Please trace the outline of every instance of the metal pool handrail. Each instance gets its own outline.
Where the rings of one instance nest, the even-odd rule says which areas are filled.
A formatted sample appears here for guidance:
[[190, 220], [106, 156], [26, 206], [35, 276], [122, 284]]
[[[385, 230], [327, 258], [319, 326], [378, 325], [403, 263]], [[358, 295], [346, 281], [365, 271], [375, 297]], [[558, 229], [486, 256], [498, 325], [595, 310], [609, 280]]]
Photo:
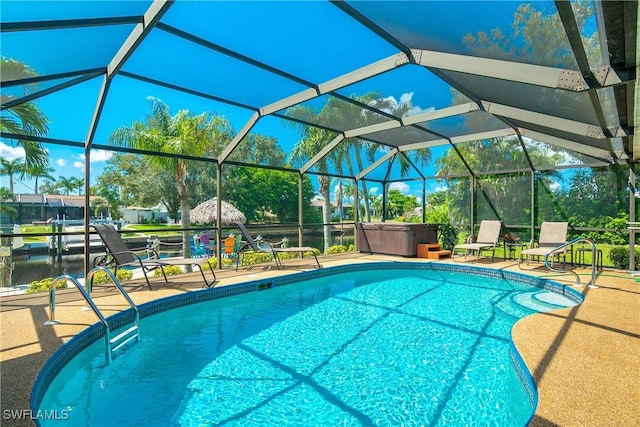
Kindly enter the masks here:
[[[596, 271], [597, 249], [595, 243], [588, 239], [579, 237], [572, 240], [552, 249], [545, 255], [544, 260], [544, 264], [550, 271], [559, 272], [564, 272], [564, 270], [560, 270], [552, 267], [549, 261], [549, 257], [553, 255], [560, 250], [579, 242], [585, 242], [591, 245], [591, 249], [593, 254], [592, 259], [592, 269], [591, 280], [588, 285], [588, 287], [593, 288], [598, 288], [595, 283], [596, 279]], [[569, 271], [575, 276], [576, 282], [576, 287], [581, 287], [579, 275], [572, 270]]]
[[[133, 339], [139, 340], [139, 312], [137, 307], [133, 301], [110, 270], [103, 266], [97, 267], [89, 271], [86, 278], [88, 292], [82, 286], [74, 277], [67, 275], [63, 275], [56, 278], [50, 286], [49, 293], [49, 320], [43, 325], [54, 325], [61, 322], [55, 318], [55, 292], [57, 284], [64, 281], [71, 281], [82, 295], [87, 304], [96, 315], [103, 326], [105, 333], [105, 357], [107, 366], [112, 360], [112, 353]], [[134, 314], [134, 324], [130, 328], [111, 339], [111, 329], [106, 319], [92, 300], [90, 296], [91, 288], [93, 277], [99, 271], [104, 271], [111, 279], [120, 292], [125, 298], [133, 310]]]
[[55, 318], [55, 297], [56, 285], [64, 281], [69, 281], [73, 283], [97, 317], [102, 324], [105, 330], [105, 345], [106, 343], [105, 354], [107, 359], [107, 363], [111, 363], [110, 334], [110, 328], [108, 323], [105, 318], [91, 299], [80, 283], [73, 277], [68, 275], [62, 275], [55, 279], [50, 286], [49, 293], [49, 320], [43, 324], [46, 325], [54, 325], [59, 323], [60, 321]]

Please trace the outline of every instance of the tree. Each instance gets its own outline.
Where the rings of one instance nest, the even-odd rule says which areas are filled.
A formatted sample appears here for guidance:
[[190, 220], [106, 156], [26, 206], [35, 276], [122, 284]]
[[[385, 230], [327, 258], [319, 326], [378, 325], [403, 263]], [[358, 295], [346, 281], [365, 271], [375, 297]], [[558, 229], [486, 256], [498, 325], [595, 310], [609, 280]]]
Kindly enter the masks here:
[[6, 201], [14, 201], [15, 197], [14, 193], [5, 187], [0, 187], [0, 202], [4, 203], [0, 203], [0, 215], [6, 215], [10, 217], [13, 222], [18, 215], [17, 210], [13, 207], [7, 205]]
[[47, 180], [40, 186], [39, 190], [40, 190], [42, 194], [60, 194], [61, 188], [60, 186], [55, 179], [56, 178], [51, 178]]
[[99, 209], [94, 208], [97, 215], [98, 215], [104, 212], [110, 218], [118, 219], [122, 217], [119, 211], [119, 207], [120, 201], [117, 191], [112, 188], [98, 185], [91, 187], [91, 194], [100, 196], [100, 200], [104, 201], [104, 208], [101, 201]]
[[95, 214], [96, 216], [100, 216], [101, 214], [106, 213], [108, 217], [109, 215], [110, 206], [107, 200], [101, 197], [99, 197], [92, 200], [91, 201], [91, 208]]
[[[295, 173], [263, 168], [239, 167], [233, 172], [235, 185], [226, 192], [225, 198], [233, 203], [237, 208], [243, 212], [249, 221], [260, 221], [276, 219], [280, 222], [295, 222], [298, 217], [298, 177]], [[302, 197], [304, 205], [309, 205], [315, 193], [313, 186], [309, 178], [305, 177], [303, 183], [303, 192]], [[309, 220], [312, 210], [306, 210], [304, 220]]]
[[[496, 175], [484, 175], [478, 180], [481, 190], [481, 196], [478, 201], [477, 217], [485, 218], [508, 218], [511, 223], [528, 223], [530, 212], [530, 172]], [[524, 164], [524, 153], [519, 144], [515, 143], [512, 137], [482, 140], [460, 144], [456, 147], [474, 172], [498, 170], [505, 167], [500, 165], [500, 161], [509, 164]], [[470, 202], [469, 191], [469, 183], [467, 179], [442, 180], [440, 182], [447, 185], [447, 202], [451, 216], [451, 223], [464, 222], [464, 215]], [[528, 154], [534, 164], [541, 168], [557, 166], [565, 159], [562, 155], [541, 144], [529, 144]], [[447, 153], [436, 162], [438, 169], [438, 176], [464, 175], [467, 171], [456, 150], [449, 149]], [[552, 180], [560, 176], [555, 172], [539, 172], [538, 179], [543, 186], [553, 187]]]
[[72, 187], [71, 192], [75, 191], [76, 190], [78, 191], [78, 195], [81, 195], [84, 188], [84, 178], [72, 177], [71, 179], [70, 177]]
[[[310, 159], [332, 140], [334, 135], [323, 129], [312, 127], [301, 127], [302, 138], [293, 148], [290, 154], [290, 161], [295, 162]], [[330, 217], [331, 213], [330, 194], [330, 178], [328, 174], [328, 158], [326, 156], [318, 161], [318, 170], [322, 174], [318, 175], [319, 191], [323, 199], [322, 211], [323, 225], [324, 252], [326, 252], [331, 245], [331, 236]]]
[[389, 189], [388, 194], [387, 213], [390, 218], [396, 218], [409, 212], [419, 206], [418, 205], [416, 197], [411, 195], [405, 195], [400, 191], [396, 189]]
[[[563, 28], [560, 17], [557, 13], [545, 13], [536, 7], [536, 2], [520, 4], [514, 14], [512, 25], [513, 31], [512, 35], [508, 37], [497, 27], [489, 32], [479, 32], [474, 35], [468, 34], [463, 38], [463, 42], [475, 55], [499, 59], [514, 60], [517, 56], [518, 62], [531, 63], [554, 67], [562, 67], [570, 69], [579, 69]], [[586, 0], [578, 0], [572, 3], [573, 12], [582, 38], [583, 45], [591, 63], [601, 65], [597, 58], [601, 55], [597, 29], [593, 24], [594, 14], [592, 3]]]
[[41, 178], [49, 179], [53, 179], [52, 173], [56, 170], [55, 169], [45, 164], [37, 164], [27, 169], [26, 174], [34, 179], [34, 194], [38, 194], [38, 179]]
[[[0, 117], [0, 129], [4, 132], [34, 136], [45, 136], [48, 130], [48, 120], [46, 116], [39, 108], [34, 101], [20, 103], [12, 107], [2, 110]], [[38, 76], [36, 72], [25, 64], [17, 60], [0, 57], [0, 72], [3, 82]], [[49, 160], [47, 152], [39, 142], [26, 140], [18, 140], [17, 144], [25, 150], [25, 158], [24, 162], [27, 169], [40, 165], [48, 165]], [[0, 96], [0, 104], [5, 104], [16, 99], [15, 95], [4, 92]], [[23, 85], [24, 96], [30, 94], [37, 88], [33, 85]]]
[[7, 176], [9, 177], [9, 191], [14, 195], [14, 176], [16, 175], [23, 176], [25, 172], [25, 164], [22, 159], [18, 159], [10, 160], [0, 159], [0, 175]]
[[176, 115], [170, 116], [169, 107], [157, 98], [149, 97], [151, 104], [151, 111], [144, 121], [134, 121], [131, 125], [120, 128], [114, 131], [110, 138], [110, 143], [169, 155], [150, 157], [150, 164], [159, 169], [172, 172], [180, 202], [181, 220], [181, 225], [183, 229], [183, 244], [185, 257], [190, 256], [190, 238], [188, 229], [190, 225], [189, 213], [190, 209], [189, 202], [190, 189], [187, 183], [188, 173], [188, 162], [178, 156], [187, 156], [204, 157], [214, 144], [217, 137], [221, 134], [225, 134], [228, 127], [227, 121], [218, 116], [212, 117], [205, 113], [195, 116], [186, 110], [180, 110]]
[[77, 182], [75, 177], [69, 177], [59, 176], [56, 182], [56, 187], [62, 191], [64, 195], [68, 195], [76, 189]]

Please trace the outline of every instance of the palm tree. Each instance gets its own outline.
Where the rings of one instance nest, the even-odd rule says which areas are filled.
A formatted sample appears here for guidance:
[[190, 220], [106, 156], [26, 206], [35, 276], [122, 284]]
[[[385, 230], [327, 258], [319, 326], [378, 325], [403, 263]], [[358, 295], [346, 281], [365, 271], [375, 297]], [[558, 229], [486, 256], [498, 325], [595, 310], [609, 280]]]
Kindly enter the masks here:
[[71, 192], [72, 191], [78, 190], [78, 195], [81, 195], [81, 193], [84, 187], [84, 182], [85, 182], [83, 178], [74, 177], [70, 178], [72, 186]]
[[344, 188], [342, 179], [338, 178], [337, 181], [337, 185], [335, 197], [336, 199], [337, 206], [339, 213], [339, 222], [342, 223], [343, 221], [343, 206], [344, 192]]
[[61, 187], [55, 178], [49, 178], [40, 186], [39, 190], [43, 193], [41, 194], [60, 194], [60, 191]]
[[189, 200], [190, 190], [187, 184], [188, 170], [188, 162], [178, 156], [186, 155], [198, 157], [202, 157], [212, 148], [217, 137], [227, 130], [227, 122], [219, 116], [212, 117], [206, 113], [194, 116], [188, 110], [181, 110], [175, 116], [170, 115], [169, 107], [157, 98], [149, 97], [151, 104], [151, 111], [145, 121], [134, 121], [131, 125], [117, 129], [110, 137], [111, 144], [174, 155], [170, 157], [158, 156], [150, 159], [152, 165], [162, 170], [171, 170], [175, 175], [175, 183], [180, 202], [181, 218], [181, 225], [183, 229], [183, 244], [185, 257], [190, 257], [190, 237], [188, 229], [190, 225], [189, 210], [190, 212]]
[[[410, 116], [415, 108], [411, 101], [411, 97], [405, 97], [398, 103], [393, 98], [379, 98], [370, 102], [369, 105], [392, 114], [393, 116], [401, 118]], [[419, 168], [425, 167], [431, 162], [432, 154], [430, 148], [422, 148], [406, 152], [402, 155], [397, 156], [399, 163], [401, 177], [407, 177], [412, 166], [411, 161]], [[415, 130], [410, 127], [403, 127], [397, 131], [396, 139], [401, 140], [411, 140], [410, 136]], [[374, 154], [380, 147], [370, 146], [367, 155], [370, 161], [374, 161]], [[405, 139], [403, 135], [407, 136]]]
[[[335, 135], [323, 129], [312, 127], [302, 127], [303, 137], [293, 148], [290, 154], [289, 162], [302, 161], [311, 158], [332, 140]], [[318, 162], [318, 169], [321, 175], [318, 175], [319, 191], [323, 199], [322, 209], [323, 223], [324, 252], [326, 252], [331, 245], [331, 229], [329, 224], [331, 213], [330, 190], [330, 178], [328, 174], [328, 159], [325, 157]]]
[[[0, 116], [0, 130], [9, 133], [36, 136], [44, 136], [48, 130], [48, 119], [34, 101], [22, 103], [3, 110]], [[16, 60], [0, 57], [0, 72], [3, 82], [37, 76], [36, 72], [25, 64]], [[40, 143], [35, 141], [20, 140], [16, 141], [25, 151], [25, 162], [27, 169], [40, 165], [48, 165], [49, 160], [48, 153]], [[14, 95], [7, 92], [0, 95], [0, 104], [4, 104], [18, 98]], [[35, 85], [23, 85], [24, 96], [35, 90]]]
[[109, 204], [106, 199], [102, 198], [103, 197], [99, 197], [94, 199], [91, 201], [91, 207], [94, 212], [96, 216], [100, 216], [102, 213], [106, 213], [108, 217], [109, 215], [109, 211], [110, 207]]
[[75, 177], [71, 177], [67, 178], [68, 177], [59, 176], [59, 177], [56, 182], [56, 188], [58, 188], [62, 190], [64, 195], [69, 195], [72, 191], [76, 189], [76, 179]]
[[34, 194], [38, 194], [38, 179], [41, 178], [53, 180], [52, 174], [55, 170], [55, 169], [45, 164], [38, 164], [26, 170], [26, 174], [34, 179]]
[[[332, 97], [322, 109], [317, 114], [305, 107], [297, 106], [288, 109], [288, 114], [299, 119], [309, 121], [313, 117], [319, 117], [320, 123], [327, 123], [337, 128], [355, 128], [367, 126], [387, 119], [379, 114], [368, 110], [364, 110], [357, 104], [343, 101]], [[318, 163], [319, 172], [325, 172], [329, 169], [327, 161], [334, 165], [338, 173], [342, 172], [342, 165], [345, 164], [351, 176], [356, 176], [356, 171], [364, 170], [364, 163], [362, 157], [363, 151], [371, 163], [375, 160], [375, 156], [382, 146], [359, 138], [349, 138], [340, 144], [324, 159]], [[351, 97], [359, 103], [368, 105], [398, 117], [408, 116], [414, 108], [409, 99], [399, 103], [389, 97], [384, 97], [377, 93], [372, 92], [359, 96]], [[298, 125], [302, 135], [300, 147], [293, 147], [296, 154], [289, 159], [310, 159], [336, 136], [325, 130], [322, 139], [305, 141], [309, 127], [305, 125]], [[431, 151], [427, 148], [413, 151], [412, 158], [417, 167], [428, 164], [431, 159]], [[361, 180], [362, 192], [364, 199], [364, 205], [367, 221], [371, 221], [371, 217], [367, 186], [365, 180]], [[400, 165], [402, 176], [407, 176], [411, 166], [406, 157], [399, 156]], [[319, 176], [320, 192], [323, 198], [328, 198], [328, 194], [323, 193], [323, 183]], [[355, 168], [352, 159], [352, 153], [356, 160]], [[325, 239], [330, 235], [325, 228]], [[324, 222], [328, 223], [329, 216], [325, 216]], [[403, 128], [405, 132], [411, 132], [410, 128]], [[311, 150], [303, 154], [302, 149]], [[325, 213], [325, 208], [323, 204], [323, 217]], [[330, 204], [326, 211], [330, 213]], [[329, 187], [327, 182], [327, 192]]]
[[22, 159], [18, 159], [10, 160], [0, 159], [0, 175], [7, 176], [9, 177], [9, 190], [13, 195], [14, 191], [14, 176], [16, 175], [23, 176], [25, 172], [25, 164]]
[[[354, 147], [357, 168], [360, 172], [364, 169], [361, 152], [361, 147], [369, 147], [370, 143], [358, 138], [350, 138], [318, 162], [317, 166], [318, 170], [322, 175], [318, 175], [319, 190], [323, 200], [322, 210], [324, 227], [325, 252], [331, 244], [331, 237], [329, 224], [331, 215], [330, 194], [330, 178], [324, 174], [328, 173], [329, 165], [333, 165], [338, 173], [342, 173], [342, 165], [344, 161], [352, 177], [356, 175], [350, 154], [350, 147]], [[318, 116], [321, 123], [327, 123], [337, 128], [355, 128], [370, 124], [374, 116], [362, 114], [362, 108], [355, 104], [332, 97], [322, 109], [317, 113], [306, 107], [302, 106], [291, 107], [287, 111], [290, 116], [313, 123]], [[337, 135], [329, 131], [304, 125], [296, 125], [301, 135], [301, 140], [293, 149], [289, 158], [290, 162], [296, 161], [300, 162], [312, 158]], [[370, 93], [360, 97], [353, 97], [357, 101], [368, 104], [379, 96], [374, 93]], [[366, 181], [362, 180], [363, 194], [367, 193]], [[368, 202], [365, 202], [365, 209], [368, 218], [370, 218]]]

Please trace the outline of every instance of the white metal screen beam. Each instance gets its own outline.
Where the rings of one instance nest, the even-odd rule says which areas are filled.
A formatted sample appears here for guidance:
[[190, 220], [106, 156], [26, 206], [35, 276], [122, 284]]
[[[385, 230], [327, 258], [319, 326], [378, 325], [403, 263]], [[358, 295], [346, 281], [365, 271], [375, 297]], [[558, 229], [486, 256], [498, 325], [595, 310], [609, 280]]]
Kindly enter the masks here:
[[406, 126], [453, 116], [464, 114], [474, 111], [478, 111], [479, 107], [476, 103], [472, 102], [444, 108], [405, 117], [401, 118], [402, 124]]
[[362, 180], [365, 176], [385, 162], [390, 158], [396, 155], [400, 151], [396, 148], [393, 148], [386, 153], [379, 159], [366, 168], [361, 172], [357, 175], [356, 180]]
[[553, 128], [583, 136], [590, 137], [596, 139], [604, 139], [605, 135], [600, 127], [580, 122], [539, 113], [499, 104], [482, 101], [485, 111], [495, 115], [519, 120], [530, 123], [540, 124], [546, 127]]
[[221, 165], [228, 158], [240, 142], [248, 133], [253, 127], [260, 117], [260, 113], [255, 112], [236, 135], [232, 140], [225, 148], [218, 158], [218, 161]]
[[415, 143], [403, 145], [398, 147], [399, 151], [404, 152], [426, 148], [434, 147], [437, 146], [446, 145], [451, 142], [447, 139], [440, 138], [435, 140], [434, 140]]
[[85, 147], [90, 147], [99, 121], [110, 86], [111, 82], [113, 78], [136, 49], [160, 20], [175, 0], [154, 0], [145, 13], [142, 22], [137, 24], [108, 65], [106, 73], [98, 97], [85, 142]]
[[361, 68], [345, 74], [334, 79], [328, 81], [319, 85], [319, 94], [324, 94], [350, 85], [409, 63], [409, 59], [406, 54], [400, 53], [375, 62]]
[[312, 88], [309, 88], [295, 94], [272, 103], [259, 109], [261, 115], [265, 116], [301, 103], [313, 98], [315, 98], [318, 94], [316, 90]]
[[343, 132], [347, 138], [352, 137], [356, 137], [368, 134], [384, 131], [391, 129], [397, 128], [402, 126], [401, 123], [395, 120], [391, 120], [354, 129]]
[[[579, 70], [572, 70], [486, 58], [424, 50], [415, 50], [414, 56], [422, 66], [477, 75], [546, 87], [576, 91], [584, 91], [590, 88]], [[599, 83], [603, 85], [613, 85], [623, 82], [610, 66], [597, 68], [594, 72], [598, 77]]]
[[326, 82], [319, 84], [317, 89], [310, 88], [288, 97], [279, 100], [260, 109], [262, 115], [268, 115], [281, 110], [298, 104], [313, 98], [355, 83], [396, 68], [409, 62], [408, 58], [404, 53], [400, 53], [370, 64]]
[[[318, 89], [310, 88], [267, 105], [259, 109], [260, 116], [265, 116], [301, 103], [321, 95], [366, 79], [409, 63], [408, 57], [403, 52], [378, 61], [326, 82], [318, 85]], [[219, 159], [222, 163], [233, 150], [237, 144], [237, 142], [234, 146], [233, 142], [225, 149]], [[301, 170], [306, 170], [310, 167], [308, 162]]]
[[328, 144], [321, 150], [300, 169], [300, 173], [303, 174], [305, 173], [319, 161], [338, 145], [342, 141], [345, 139], [344, 134], [339, 134]]
[[511, 128], [504, 128], [504, 129], [482, 132], [472, 134], [468, 134], [451, 137], [451, 142], [455, 144], [473, 141], [478, 141], [486, 139], [498, 138], [508, 136], [516, 135], [516, 131]]
[[609, 151], [571, 141], [532, 130], [519, 128], [519, 131], [522, 136], [538, 141], [544, 142], [549, 144], [600, 159], [601, 159], [610, 163], [613, 159]]
[[136, 25], [107, 67], [107, 76], [111, 79], [120, 69], [131, 55], [156, 25], [175, 0], [154, 0], [144, 15], [143, 22]]

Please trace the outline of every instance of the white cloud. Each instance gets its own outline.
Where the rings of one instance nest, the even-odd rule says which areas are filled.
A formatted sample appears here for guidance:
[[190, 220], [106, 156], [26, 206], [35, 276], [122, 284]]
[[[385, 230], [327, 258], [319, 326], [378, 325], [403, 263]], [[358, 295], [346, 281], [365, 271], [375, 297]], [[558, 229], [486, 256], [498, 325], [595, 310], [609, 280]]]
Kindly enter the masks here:
[[0, 157], [6, 160], [10, 161], [22, 158], [25, 158], [25, 151], [21, 146], [13, 147], [0, 142]]
[[[407, 104], [411, 105], [414, 92], [410, 92], [401, 94], [399, 102], [394, 96], [389, 96], [380, 100], [381, 101], [389, 105], [389, 108], [381, 108], [381, 111], [385, 112], [390, 113], [394, 110], [396, 110], [402, 106]], [[406, 116], [411, 116], [435, 110], [433, 106], [425, 108], [416, 105], [412, 105], [411, 109], [407, 111]], [[375, 106], [376, 102], [374, 102], [371, 104]]]
[[[90, 159], [90, 163], [94, 163], [107, 161], [108, 160], [112, 157], [113, 153], [114, 152], [103, 150], [91, 150]], [[84, 154], [81, 154], [76, 157], [84, 162], [85, 162], [85, 158]]]
[[373, 186], [375, 187], [372, 187], [368, 190], [369, 194], [378, 194], [379, 190], [380, 190], [379, 187]]
[[410, 188], [408, 184], [400, 182], [393, 182], [389, 187], [390, 191], [392, 189], [397, 190], [404, 194], [409, 194], [410, 192]]
[[73, 161], [73, 167], [79, 169], [84, 170], [85, 166], [84, 162], [79, 161], [75, 161], [74, 163]]
[[65, 167], [67, 164], [67, 160], [63, 158], [60, 158], [56, 160], [56, 165], [60, 167]]

